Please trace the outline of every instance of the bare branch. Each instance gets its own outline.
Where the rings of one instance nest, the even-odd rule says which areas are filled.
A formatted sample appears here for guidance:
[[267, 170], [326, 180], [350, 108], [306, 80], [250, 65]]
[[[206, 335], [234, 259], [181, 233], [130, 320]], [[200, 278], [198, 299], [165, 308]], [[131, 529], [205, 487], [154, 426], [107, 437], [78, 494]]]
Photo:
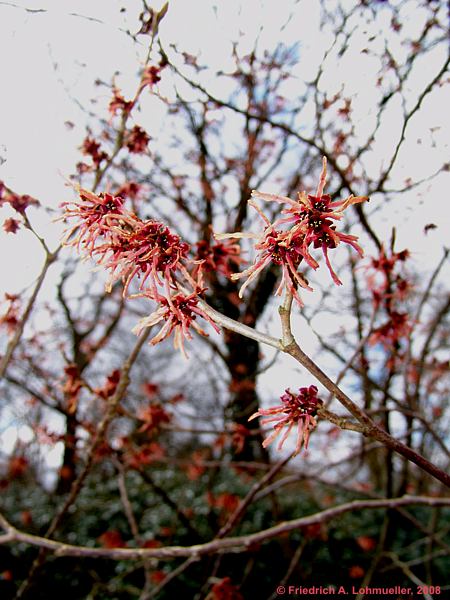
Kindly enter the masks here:
[[405, 496], [398, 498], [375, 500], [357, 500], [336, 506], [308, 516], [284, 522], [272, 527], [252, 534], [213, 540], [209, 542], [186, 547], [180, 546], [168, 546], [164, 548], [142, 549], [115, 549], [93, 548], [68, 544], [21, 532], [9, 523], [4, 517], [0, 517], [0, 524], [7, 533], [7, 542], [15, 541], [42, 548], [58, 557], [65, 556], [72, 556], [98, 558], [106, 558], [112, 560], [130, 560], [148, 558], [156, 558], [162, 560], [168, 560], [180, 557], [191, 557], [196, 559], [209, 554], [226, 553], [239, 553], [248, 551], [251, 547], [304, 527], [318, 523], [323, 523], [349, 512], [354, 512], [368, 509], [373, 510], [412, 505], [432, 507], [443, 506], [450, 506], [450, 498], [446, 498], [419, 496]]

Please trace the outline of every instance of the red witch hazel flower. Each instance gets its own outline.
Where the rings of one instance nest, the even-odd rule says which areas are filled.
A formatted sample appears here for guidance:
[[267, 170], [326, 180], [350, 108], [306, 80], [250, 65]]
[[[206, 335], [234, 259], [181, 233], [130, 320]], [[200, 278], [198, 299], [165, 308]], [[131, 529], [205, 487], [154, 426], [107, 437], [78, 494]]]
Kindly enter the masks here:
[[202, 240], [196, 243], [197, 249], [195, 259], [197, 266], [194, 273], [220, 273], [226, 277], [229, 278], [244, 260], [240, 255], [240, 248], [238, 244], [234, 244], [229, 240], [222, 242], [211, 243], [207, 240]]
[[387, 349], [393, 349], [398, 348], [400, 341], [409, 335], [412, 330], [412, 324], [407, 313], [391, 310], [388, 316], [388, 320], [382, 325], [374, 330], [369, 339], [369, 343], [373, 345], [380, 343]]
[[[124, 285], [123, 295], [126, 296], [131, 282], [135, 277], [140, 280], [140, 292], [129, 297], [145, 297], [157, 302], [160, 306], [151, 315], [141, 320], [133, 331], [137, 333], [164, 320], [162, 328], [150, 342], [156, 345], [174, 332], [174, 344], [185, 356], [184, 339], [192, 340], [191, 329], [203, 336], [208, 336], [195, 319], [202, 316], [219, 334], [219, 329], [199, 304], [200, 296], [205, 290], [200, 283], [201, 275], [194, 269], [192, 275], [188, 269], [189, 264], [199, 267], [208, 259], [193, 261], [188, 258], [189, 245], [162, 223], [151, 220], [143, 221], [124, 207], [123, 199], [106, 193], [98, 195], [83, 189], [79, 189], [80, 201], [62, 203], [65, 212], [62, 218], [76, 218], [78, 223], [66, 233], [66, 245], [71, 245], [84, 250], [88, 256], [95, 257], [98, 264], [111, 272], [106, 288], [111, 291], [113, 282], [121, 279]], [[223, 248], [223, 252], [216, 252], [217, 266], [222, 253], [227, 259], [238, 261], [236, 248], [222, 244], [216, 245]], [[193, 291], [185, 291], [180, 285], [183, 280]], [[227, 248], [231, 256], [227, 257]]]
[[[164, 325], [156, 336], [151, 340], [151, 344], [154, 345], [167, 338], [174, 330], [174, 348], [180, 350], [186, 356], [184, 345], [184, 339], [192, 340], [192, 336], [190, 332], [191, 325], [194, 330], [202, 336], [207, 337], [207, 334], [196, 321], [197, 316], [200, 316], [213, 326], [217, 333], [220, 333], [219, 328], [203, 310], [198, 305], [199, 298], [197, 292], [187, 295], [181, 292], [177, 292], [167, 297], [159, 296], [157, 299], [161, 306], [155, 312], [141, 320], [133, 329], [134, 333], [139, 334], [143, 329], [154, 325], [161, 321], [165, 321]], [[148, 295], [146, 296], [153, 297], [148, 294], [139, 294], [133, 297]]]
[[249, 418], [249, 421], [262, 415], [261, 424], [275, 423], [274, 430], [270, 436], [264, 440], [263, 447], [266, 447], [274, 441], [279, 435], [284, 427], [288, 427], [277, 447], [280, 451], [295, 424], [297, 427], [297, 441], [295, 449], [295, 455], [301, 451], [302, 445], [307, 448], [311, 431], [313, 431], [317, 425], [316, 416], [318, 411], [324, 403], [317, 395], [318, 390], [316, 386], [312, 386], [300, 388], [299, 393], [295, 395], [288, 388], [280, 398], [283, 404], [266, 409], [260, 409]]
[[137, 125], [135, 125], [128, 133], [126, 136], [125, 144], [128, 149], [131, 153], [140, 154], [145, 152], [147, 148], [150, 138], [143, 128]]
[[159, 274], [161, 274], [167, 285], [172, 282], [172, 273], [179, 269], [188, 282], [194, 284], [181, 261], [185, 260], [190, 246], [182, 241], [178, 235], [172, 233], [164, 224], [152, 220], [142, 221], [133, 214], [124, 208], [122, 199], [107, 193], [98, 196], [86, 190], [79, 190], [81, 202], [63, 203], [65, 212], [62, 218], [76, 218], [79, 222], [66, 233], [65, 244], [81, 247], [91, 256], [95, 256], [99, 264], [112, 272], [107, 288], [110, 292], [113, 282], [121, 278], [125, 284], [124, 295], [126, 294], [132, 279], [136, 276], [141, 279], [141, 290], [149, 277], [154, 296], [158, 295], [155, 287], [162, 284]]
[[[62, 219], [71, 218], [76, 218], [79, 222], [66, 232], [66, 236], [64, 240], [64, 244], [80, 247], [81, 243], [91, 253], [99, 236], [106, 236], [110, 230], [110, 226], [105, 220], [106, 215], [113, 215], [120, 216], [124, 214], [123, 201], [120, 197], [115, 197], [108, 193], [97, 195], [85, 189], [78, 189], [81, 202], [65, 202], [60, 205], [65, 209]], [[76, 233], [78, 234], [73, 238], [71, 237]]]
[[367, 280], [369, 288], [372, 292], [374, 307], [378, 309], [383, 308], [387, 318], [383, 324], [374, 329], [369, 339], [369, 343], [374, 344], [380, 343], [388, 350], [396, 352], [400, 349], [400, 342], [409, 336], [413, 327], [413, 323], [406, 312], [396, 309], [401, 305], [403, 306], [405, 300], [411, 291], [412, 286], [403, 273], [404, 265], [410, 255], [408, 249], [400, 252], [394, 252], [392, 248], [389, 256], [382, 245], [378, 257], [371, 259], [370, 272]]
[[135, 182], [131, 181], [125, 183], [117, 190], [116, 195], [123, 198], [129, 198], [133, 200], [137, 198], [143, 186]]
[[114, 227], [111, 219], [111, 239], [96, 248], [94, 253], [105, 256], [111, 253], [108, 259], [99, 258], [106, 268], [111, 269], [112, 273], [108, 286], [110, 290], [114, 281], [121, 278], [125, 285], [124, 294], [127, 293], [129, 285], [134, 277], [142, 278], [140, 288], [143, 289], [146, 282], [149, 279], [154, 299], [158, 298], [157, 285], [163, 285], [163, 278], [167, 291], [173, 279], [172, 274], [179, 269], [187, 280], [192, 283], [188, 273], [182, 262], [187, 256], [189, 245], [181, 240], [179, 236], [170, 232], [169, 228], [162, 223], [150, 220], [143, 222], [132, 216], [118, 219], [118, 224]]
[[96, 167], [98, 167], [102, 161], [108, 158], [107, 153], [100, 149], [100, 143], [90, 137], [86, 137], [81, 147], [82, 153], [91, 157], [93, 162]]
[[30, 206], [34, 206], [39, 207], [41, 203], [36, 199], [32, 197], [27, 194], [19, 195], [15, 193], [10, 190], [0, 181], [0, 207], [6, 204], [8, 204], [17, 212], [22, 215], [26, 215], [25, 214], [26, 209]]
[[[239, 279], [243, 277], [248, 277], [247, 281], [243, 284], [238, 295], [242, 297], [243, 293], [246, 288], [259, 274], [269, 264], [274, 263], [281, 266], [282, 270], [282, 276], [280, 284], [275, 294], [280, 296], [284, 288], [288, 289], [297, 301], [302, 307], [303, 304], [297, 292], [298, 285], [310, 291], [313, 291], [305, 279], [302, 274], [297, 271], [299, 265], [302, 259], [298, 246], [295, 242], [287, 246], [286, 243], [286, 233], [275, 229], [274, 227], [260, 210], [258, 206], [250, 200], [249, 204], [255, 208], [264, 221], [266, 226], [263, 233], [255, 245], [258, 254], [254, 264], [242, 272], [231, 276], [232, 279]], [[230, 237], [258, 237], [251, 234], [243, 233], [237, 234], [230, 234]], [[228, 234], [219, 235], [216, 238], [228, 237]]]
[[253, 200], [249, 200], [249, 204], [255, 208], [265, 223], [265, 227], [261, 235], [242, 233], [222, 234], [216, 235], [216, 239], [231, 238], [258, 238], [255, 248], [258, 252], [255, 262], [250, 268], [239, 274], [233, 275], [233, 279], [248, 277], [247, 281], [240, 290], [240, 296], [249, 283], [254, 280], [265, 267], [272, 263], [282, 266], [282, 280], [275, 294], [280, 295], [284, 287], [291, 292], [298, 303], [303, 305], [296, 291], [298, 286], [311, 290], [303, 276], [297, 271], [303, 259], [312, 269], [317, 269], [320, 265], [310, 254], [310, 247], [322, 250], [328, 269], [334, 282], [341, 286], [341, 282], [332, 268], [329, 260], [328, 251], [335, 248], [342, 242], [350, 245], [363, 257], [363, 251], [357, 243], [357, 237], [336, 231], [335, 221], [339, 221], [345, 209], [354, 204], [369, 200], [364, 196], [355, 197], [351, 195], [347, 199], [333, 202], [330, 196], [323, 193], [326, 180], [326, 160], [324, 156], [322, 170], [316, 194], [312, 195], [300, 192], [297, 200], [282, 196], [252, 191], [252, 198], [282, 204], [290, 205], [281, 211], [284, 216], [271, 223]]
[[5, 293], [5, 299], [9, 304], [5, 313], [0, 316], [0, 327], [5, 326], [9, 333], [13, 333], [15, 330], [19, 322], [20, 300], [20, 296], [18, 295]]
[[[98, 195], [83, 189], [78, 189], [81, 201], [62, 203], [66, 211], [61, 219], [76, 218], [78, 223], [66, 232], [65, 243], [84, 250], [88, 256], [96, 258], [98, 264], [111, 272], [106, 288], [110, 291], [114, 282], [121, 279], [124, 285], [123, 296], [127, 295], [128, 289], [135, 277], [140, 280], [140, 293], [129, 297], [146, 297], [159, 303], [159, 308], [148, 317], [142, 320], [133, 331], [138, 332], [163, 320], [165, 324], [150, 343], [155, 344], [165, 339], [174, 331], [175, 346], [185, 354], [183, 343], [184, 339], [192, 339], [190, 327], [203, 336], [208, 336], [196, 321], [197, 316], [204, 318], [219, 332], [218, 328], [199, 306], [199, 295], [205, 291], [198, 281], [201, 277], [195, 271], [191, 274], [186, 266], [196, 263], [188, 258], [189, 245], [162, 223], [152, 220], [142, 221], [133, 213], [124, 208], [122, 199], [106, 193]], [[195, 291], [185, 292], [180, 286], [180, 278]]]
[[231, 580], [228, 576], [219, 581], [214, 584], [209, 592], [206, 600], [243, 600], [243, 597], [239, 590], [237, 586], [233, 585]]
[[20, 222], [18, 220], [11, 218], [9, 218], [4, 221], [3, 225], [3, 229], [4, 229], [6, 233], [10, 233], [14, 234], [19, 230], [20, 226]]
[[129, 113], [133, 107], [133, 101], [129, 101], [125, 100], [120, 91], [116, 87], [113, 90], [113, 96], [109, 104], [109, 111], [113, 116], [118, 112]]
[[411, 290], [412, 286], [402, 274], [395, 271], [403, 268], [404, 264], [410, 256], [410, 252], [406, 249], [400, 252], [392, 252], [388, 256], [382, 244], [378, 257], [371, 259], [370, 264], [367, 268], [371, 270], [367, 278], [368, 287], [372, 292], [374, 305], [377, 309], [384, 301], [389, 308], [395, 300], [401, 301], [405, 300]]
[[146, 67], [143, 72], [142, 76], [141, 87], [143, 88], [148, 85], [150, 88], [161, 80], [160, 71], [161, 73], [161, 67], [152, 65]]
[[143, 422], [141, 426], [138, 430], [139, 433], [145, 432], [150, 433], [158, 432], [160, 428], [166, 424], [170, 423], [172, 416], [169, 412], [168, 413], [159, 402], [155, 402], [142, 409], [138, 413], [138, 419]]

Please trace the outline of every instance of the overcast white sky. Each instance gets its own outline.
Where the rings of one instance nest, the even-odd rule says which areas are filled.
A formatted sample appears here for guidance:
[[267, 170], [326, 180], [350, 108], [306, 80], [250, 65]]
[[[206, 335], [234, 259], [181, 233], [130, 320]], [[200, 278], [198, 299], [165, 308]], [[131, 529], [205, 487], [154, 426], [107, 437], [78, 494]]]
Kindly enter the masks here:
[[[62, 2], [55, 0], [19, 0], [15, 2], [0, 2], [0, 80], [2, 84], [0, 119], [0, 178], [18, 192], [34, 195], [46, 205], [54, 207], [68, 196], [63, 179], [74, 171], [74, 166], [81, 157], [77, 148], [84, 136], [85, 114], [81, 107], [88, 111], [92, 107], [91, 99], [100, 92], [93, 84], [97, 76], [109, 82], [115, 70], [122, 72], [119, 82], [125, 91], [134, 89], [137, 66], [136, 50], [125, 31], [129, 28], [135, 31], [141, 3], [137, 0], [122, 2], [107, 0]], [[230, 66], [230, 39], [236, 39], [238, 31], [245, 31], [250, 44], [263, 22], [267, 41], [279, 28], [289, 8], [295, 0], [279, 0], [275, 2], [254, 0], [200, 1], [171, 0], [169, 11], [160, 27], [166, 46], [175, 39], [179, 48], [202, 57], [225, 70]], [[2, 261], [0, 268], [0, 291], [18, 291], [31, 282], [40, 268], [42, 254], [26, 232], [8, 236], [1, 230], [1, 254], [15, 259]], [[428, 173], [438, 158], [429, 142], [430, 114], [441, 127], [435, 135], [448, 140], [448, 120], [441, 119], [450, 104], [450, 93], [441, 93], [430, 99], [423, 122], [415, 124], [421, 144], [415, 138], [410, 140], [408, 157], [399, 175]], [[410, 241], [414, 233], [416, 251], [433, 259], [439, 254], [443, 238], [443, 227], [425, 239], [418, 224], [431, 219], [444, 223], [447, 216], [443, 194], [435, 191], [432, 203], [428, 195], [414, 202], [414, 215], [417, 225], [398, 232], [399, 243]], [[284, 30], [287, 43], [301, 39], [303, 53], [302, 68], [315, 69], [316, 46], [321, 42], [318, 30], [318, 1], [304, 0], [297, 5], [296, 16]], [[353, 71], [352, 81], [359, 87], [358, 96], [363, 106], [365, 94], [370, 93], [365, 66], [360, 63], [360, 77], [354, 79], [354, 64], [340, 64], [335, 83], [328, 81], [331, 90], [346, 71]], [[46, 225], [46, 235], [51, 243], [57, 244], [59, 228]], [[433, 66], [428, 62], [421, 67], [425, 77]], [[416, 19], [412, 16], [404, 25], [414, 29]], [[64, 124], [70, 120], [77, 126], [71, 131]], [[433, 190], [443, 189], [442, 176]], [[1, 221], [10, 215], [5, 208], [0, 215]], [[156, 0], [152, 4], [157, 10], [164, 2]], [[154, 120], [156, 126], [159, 115], [155, 104]], [[396, 128], [396, 115], [388, 132]], [[385, 226], [390, 228], [389, 217], [384, 216]], [[128, 9], [124, 14], [119, 11], [122, 5]], [[412, 217], [405, 210], [405, 222]]]
[[[135, 49], [129, 36], [124, 32], [128, 29], [137, 30], [137, 17], [142, 5], [136, 0], [121, 2], [107, 0], [63, 2], [47, 0], [20, 1], [14, 2], [0, 2], [0, 79], [2, 86], [0, 120], [0, 179], [17, 192], [34, 195], [46, 205], [55, 207], [68, 196], [63, 179], [74, 171], [74, 166], [80, 159], [78, 147], [85, 134], [86, 115], [80, 107], [91, 109], [91, 99], [100, 93], [93, 83], [98, 76], [109, 82], [114, 71], [121, 71], [120, 84], [125, 91], [135, 89], [138, 64]], [[187, 52], [207, 54], [209, 60], [226, 69], [230, 60], [230, 46], [226, 42], [242, 25], [253, 34], [257, 20], [250, 17], [260, 4], [252, 0], [246, 1], [244, 13], [237, 19], [239, 2], [232, 0], [222, 4], [220, 21], [214, 18], [213, 3], [171, 0], [169, 13], [161, 26], [167, 39], [177, 41]], [[3, 253], [16, 259], [0, 264], [0, 291], [16, 292], [31, 282], [40, 268], [42, 253], [26, 231], [17, 236], [7, 235], [1, 230]], [[46, 236], [56, 244], [60, 228], [46, 226]], [[65, 121], [76, 123], [75, 130], [68, 130]], [[152, 7], [159, 9], [164, 3], [156, 0]], [[119, 11], [123, 5], [128, 9], [124, 14]], [[2, 211], [1, 217], [11, 216], [8, 212]], [[259, 19], [265, 19], [259, 10]], [[209, 5], [206, 11], [201, 7]]]

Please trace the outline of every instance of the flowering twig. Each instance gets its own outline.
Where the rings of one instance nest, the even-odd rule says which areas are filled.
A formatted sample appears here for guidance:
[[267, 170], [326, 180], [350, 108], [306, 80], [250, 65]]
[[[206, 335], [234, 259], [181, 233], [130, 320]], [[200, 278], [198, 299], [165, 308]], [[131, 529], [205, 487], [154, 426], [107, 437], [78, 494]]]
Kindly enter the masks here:
[[[267, 344], [290, 355], [311, 373], [357, 420], [360, 426], [354, 426], [349, 422], [341, 422], [348, 428], [356, 429], [399, 453], [450, 487], [450, 476], [382, 429], [356, 404], [303, 352], [291, 333], [290, 316], [293, 299], [303, 305], [297, 291], [298, 286], [311, 289], [297, 268], [303, 260], [312, 268], [319, 268], [319, 263], [310, 255], [310, 247], [321, 249], [328, 269], [334, 282], [340, 286], [341, 282], [331, 266], [328, 253], [342, 243], [348, 244], [362, 256], [363, 252], [354, 236], [337, 231], [334, 223], [340, 221], [344, 212], [349, 206], [369, 200], [364, 196], [350, 196], [344, 200], [334, 201], [324, 191], [327, 161], [324, 157], [321, 174], [315, 195], [299, 192], [297, 200], [271, 194], [252, 192], [252, 198], [288, 205], [282, 212], [283, 216], [271, 223], [253, 200], [248, 201], [257, 211], [264, 223], [264, 230], [260, 236], [240, 232], [215, 235], [218, 239], [229, 238], [256, 237], [258, 254], [253, 265], [241, 273], [230, 275], [233, 280], [244, 275], [249, 277], [239, 293], [267, 266], [273, 264], [281, 266], [282, 278], [276, 293], [281, 294], [284, 288], [286, 294], [284, 303], [280, 309], [282, 339], [278, 340], [220, 313], [208, 305], [201, 297], [204, 291], [201, 266], [207, 264], [205, 258], [195, 262], [187, 256], [189, 246], [162, 224], [151, 220], [144, 222], [124, 208], [122, 199], [108, 194], [95, 195], [85, 190], [80, 190], [81, 203], [73, 203], [73, 207], [66, 209], [66, 216], [80, 218], [81, 222], [72, 229], [69, 236], [77, 230], [78, 235], [70, 243], [84, 248], [90, 256], [101, 256], [98, 260], [112, 270], [112, 281], [121, 277], [125, 283], [124, 296], [132, 278], [142, 276], [139, 295], [146, 296], [159, 303], [159, 308], [135, 328], [136, 333], [160, 321], [166, 321], [152, 343], [157, 343], [175, 331], [175, 346], [183, 350], [183, 339], [191, 337], [189, 329], [194, 328], [202, 335], [207, 335], [194, 320], [200, 315], [217, 329], [218, 325], [259, 342]], [[301, 388], [295, 397], [288, 389], [281, 399], [284, 404], [267, 410], [262, 409], [252, 416], [270, 417], [270, 422], [276, 421], [274, 433], [263, 444], [269, 444], [287, 426], [279, 447], [283, 445], [293, 425], [297, 424], [298, 432], [296, 451], [308, 443], [309, 435], [316, 425], [316, 416], [323, 403], [316, 394], [317, 387]], [[194, 262], [194, 267], [195, 280], [187, 268]], [[327, 416], [335, 421], [341, 418], [331, 413]]]
[[[315, 195], [299, 192], [296, 200], [283, 196], [253, 191], [248, 204], [256, 210], [265, 225], [261, 234], [242, 232], [216, 234], [216, 239], [233, 238], [256, 238], [255, 249], [257, 253], [254, 263], [242, 272], [231, 275], [232, 279], [248, 278], [239, 291], [241, 298], [246, 287], [269, 265], [279, 265], [282, 273], [281, 281], [275, 293], [281, 296], [283, 289], [290, 291], [299, 306], [304, 305], [297, 291], [298, 286], [313, 292], [304, 276], [298, 269], [303, 260], [313, 269], [319, 269], [319, 263], [311, 254], [311, 249], [321, 249], [327, 267], [334, 283], [338, 285], [343, 285], [332, 267], [329, 257], [329, 251], [335, 249], [342, 243], [348, 244], [362, 257], [364, 252], [357, 242], [357, 236], [342, 233], [336, 229], [336, 222], [341, 220], [344, 212], [349, 206], [362, 203], [369, 199], [365, 196], [350, 196], [344, 200], [332, 201], [330, 195], [323, 193], [326, 181], [327, 169], [327, 158], [323, 157], [322, 170]], [[260, 209], [255, 199], [288, 206], [280, 211], [282, 215], [272, 223]]]
[[383, 444], [416, 464], [422, 469], [443, 483], [450, 488], [450, 476], [435, 465], [409, 447], [402, 443], [382, 429], [368, 416], [366, 412], [353, 402], [314, 362], [310, 357], [303, 352], [296, 342], [294, 342], [283, 348], [284, 352], [290, 355], [313, 375], [327, 390], [333, 394], [336, 398], [357, 420], [363, 427], [363, 435], [374, 438]]
[[316, 418], [318, 411], [322, 406], [323, 402], [317, 395], [318, 390], [316, 386], [312, 386], [300, 388], [298, 394], [293, 394], [288, 388], [280, 398], [281, 404], [266, 409], [262, 408], [249, 417], [249, 421], [257, 417], [263, 417], [260, 424], [274, 423], [273, 427], [274, 431], [264, 440], [263, 445], [264, 448], [271, 444], [280, 434], [282, 430], [287, 427], [276, 449], [281, 450], [290, 433], [295, 424], [297, 432], [297, 440], [294, 455], [298, 454], [301, 450], [302, 446], [306, 449], [308, 445], [310, 434], [317, 426], [317, 422]]

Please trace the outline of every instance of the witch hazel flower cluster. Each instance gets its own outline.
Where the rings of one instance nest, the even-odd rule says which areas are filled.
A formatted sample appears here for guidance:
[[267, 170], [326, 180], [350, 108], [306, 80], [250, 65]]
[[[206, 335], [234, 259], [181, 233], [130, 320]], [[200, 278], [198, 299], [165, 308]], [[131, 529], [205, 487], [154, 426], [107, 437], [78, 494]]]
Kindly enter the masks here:
[[278, 438], [282, 430], [287, 427], [276, 449], [281, 450], [291, 431], [295, 426], [297, 430], [297, 440], [294, 455], [298, 454], [301, 450], [303, 446], [307, 448], [311, 431], [313, 431], [317, 425], [316, 415], [319, 409], [323, 406], [323, 402], [318, 395], [318, 388], [312, 384], [312, 386], [300, 388], [297, 394], [292, 393], [288, 388], [280, 398], [282, 404], [265, 409], [260, 409], [249, 418], [249, 421], [257, 417], [263, 417], [261, 420], [261, 425], [266, 425], [270, 423], [274, 423], [273, 427], [274, 431], [263, 441], [263, 447], [266, 447]]
[[[312, 291], [305, 278], [298, 270], [302, 260], [315, 270], [319, 268], [319, 263], [311, 254], [311, 248], [321, 250], [333, 281], [338, 285], [342, 283], [332, 268], [328, 253], [342, 243], [352, 246], [362, 258], [363, 252], [357, 241], [357, 237], [337, 231], [336, 223], [342, 219], [343, 213], [349, 206], [369, 200], [366, 196], [349, 196], [346, 200], [332, 201], [330, 195], [323, 193], [326, 181], [327, 161], [324, 156], [321, 175], [315, 195], [299, 192], [297, 200], [282, 196], [253, 191], [249, 203], [257, 212], [265, 224], [261, 234], [241, 232], [221, 234], [216, 234], [216, 239], [233, 238], [249, 238], [257, 240], [254, 247], [257, 253], [254, 263], [248, 268], [240, 273], [230, 276], [235, 280], [248, 277], [240, 290], [241, 298], [247, 286], [270, 264], [280, 265], [282, 272], [282, 278], [275, 295], [281, 295], [284, 289], [288, 290], [300, 306], [304, 305], [297, 291], [298, 287]], [[280, 211], [282, 216], [271, 223], [261, 210], [255, 199], [288, 206]]]
[[[202, 264], [207, 264], [209, 269], [212, 258], [189, 258], [190, 246], [164, 224], [152, 219], [143, 221], [125, 207], [123, 199], [107, 193], [98, 194], [79, 188], [77, 201], [63, 203], [63, 220], [74, 219], [76, 223], [66, 231], [64, 244], [75, 247], [111, 273], [106, 288], [111, 291], [113, 284], [121, 279], [124, 286], [124, 297], [145, 297], [155, 301], [159, 306], [151, 315], [141, 320], [133, 331], [138, 333], [147, 327], [163, 322], [161, 330], [150, 342], [155, 344], [167, 338], [174, 332], [174, 346], [185, 354], [184, 339], [192, 339], [191, 328], [204, 337], [208, 335], [197, 322], [197, 317], [203, 318], [219, 333], [217, 326], [199, 305], [200, 296], [204, 292]], [[220, 244], [220, 254], [209, 251], [220, 270], [225, 268], [221, 263], [226, 263], [228, 258], [236, 261], [236, 248]], [[138, 282], [139, 293], [128, 294], [132, 281]], [[230, 256], [226, 256], [228, 247]]]
[[[409, 315], [404, 309], [405, 303], [413, 288], [404, 273], [405, 263], [410, 257], [410, 252], [406, 249], [400, 252], [395, 252], [391, 249], [388, 254], [382, 244], [378, 257], [372, 258], [369, 267], [369, 274], [367, 278], [368, 287], [372, 293], [374, 308], [386, 317], [383, 323], [372, 331], [369, 341], [372, 345], [381, 344], [386, 350], [393, 351], [395, 356], [400, 350], [401, 342], [406, 340], [412, 330], [413, 324]], [[390, 362], [395, 359], [393, 355]]]
[[[150, 343], [155, 344], [174, 334], [175, 347], [184, 353], [184, 340], [192, 338], [192, 329], [203, 336], [208, 335], [198, 323], [198, 318], [205, 320], [219, 333], [218, 327], [201, 307], [200, 298], [206, 290], [205, 279], [220, 276], [236, 279], [248, 277], [240, 291], [240, 296], [265, 267], [272, 263], [281, 266], [283, 276], [276, 292], [279, 296], [285, 288], [290, 292], [298, 303], [303, 305], [296, 288], [312, 289], [298, 269], [302, 260], [315, 270], [320, 265], [311, 254], [311, 249], [321, 249], [334, 283], [341, 284], [330, 263], [328, 252], [343, 242], [350, 245], [362, 256], [362, 251], [355, 236], [337, 231], [336, 226], [346, 208], [368, 199], [360, 196], [333, 202], [330, 196], [323, 193], [326, 181], [326, 159], [324, 158], [319, 184], [315, 196], [300, 192], [297, 201], [281, 196], [253, 191], [249, 204], [258, 212], [264, 223], [263, 232], [259, 235], [242, 232], [215, 235], [216, 240], [204, 239], [197, 243], [195, 250], [163, 223], [152, 219], [143, 220], [126, 208], [122, 198], [108, 193], [96, 194], [83, 188], [77, 188], [79, 200], [63, 203], [64, 213], [62, 219], [76, 221], [67, 231], [64, 243], [75, 247], [111, 273], [106, 287], [110, 291], [114, 283], [121, 280], [124, 286], [124, 296], [149, 298], [158, 304], [158, 308], [150, 315], [141, 320], [133, 331], [137, 333], [160, 322], [163, 327]], [[256, 238], [256, 260], [250, 267], [239, 273], [234, 272], [243, 262], [238, 244], [232, 242], [231, 238]], [[272, 224], [260, 209], [255, 199], [287, 205], [281, 212], [281, 216]], [[138, 282], [139, 293], [129, 294], [131, 282]]]

